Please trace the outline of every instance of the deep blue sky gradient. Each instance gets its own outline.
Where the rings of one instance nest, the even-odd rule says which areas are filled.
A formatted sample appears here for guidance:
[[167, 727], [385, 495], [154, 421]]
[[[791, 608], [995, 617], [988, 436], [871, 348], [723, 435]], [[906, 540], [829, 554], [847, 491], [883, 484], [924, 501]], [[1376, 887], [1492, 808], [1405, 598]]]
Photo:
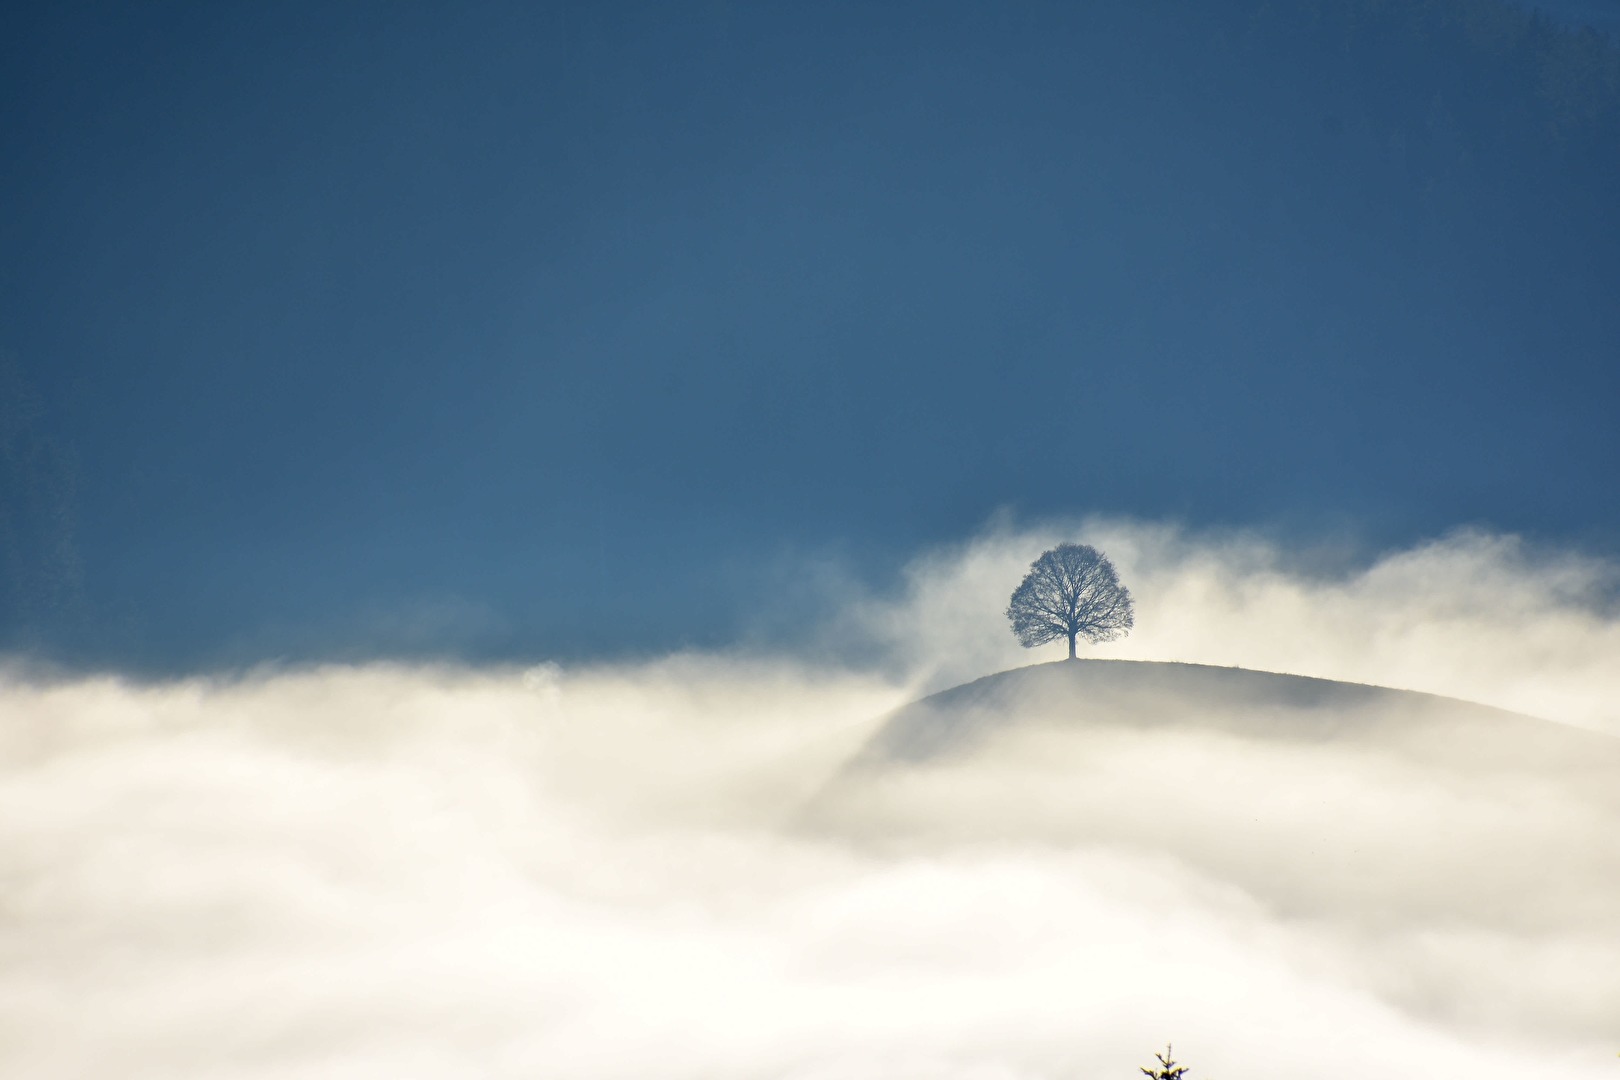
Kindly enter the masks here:
[[11, 639], [78, 660], [170, 669], [290, 657], [423, 653], [590, 656], [722, 642], [762, 625], [787, 635], [813, 589], [794, 584], [804, 560], [832, 560], [879, 587], [919, 547], [968, 535], [1000, 507], [1026, 517], [1106, 512], [1389, 546], [1470, 523], [1608, 551], [1620, 550], [1620, 62], [1610, 37], [1493, 2], [1103, 3], [36, 5], [12, 15], [0, 52], [4, 147], [0, 171], [0, 346], [27, 372], [42, 405], [34, 436], [74, 463], [73, 535], [84, 596], [61, 617], [0, 616]]

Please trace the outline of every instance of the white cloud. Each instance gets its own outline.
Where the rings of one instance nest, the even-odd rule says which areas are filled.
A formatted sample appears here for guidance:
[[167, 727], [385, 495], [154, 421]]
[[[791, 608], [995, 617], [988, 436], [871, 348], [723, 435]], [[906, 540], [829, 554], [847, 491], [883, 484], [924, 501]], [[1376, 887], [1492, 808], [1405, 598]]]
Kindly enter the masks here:
[[1003, 614], [1012, 589], [1043, 549], [1073, 538], [1098, 546], [1114, 561], [1136, 601], [1137, 626], [1127, 639], [1091, 647], [1086, 655], [1108, 658], [1172, 660], [1269, 670], [1397, 687], [1453, 696], [1620, 734], [1620, 612], [1613, 603], [1620, 567], [1570, 553], [1536, 553], [1514, 537], [1464, 531], [1409, 550], [1388, 553], [1365, 567], [1329, 572], [1312, 572], [1299, 556], [1256, 534], [1201, 535], [1163, 526], [1097, 520], [1016, 530], [1003, 521], [970, 543], [929, 554], [913, 563], [900, 598], [855, 604], [836, 631], [870, 638], [931, 687], [945, 686], [985, 673], [1063, 656], [1061, 643], [1034, 651], [1017, 648]]
[[[86, 1076], [291, 1078], [628, 1077], [987, 1080], [1128, 1077], [1170, 1038], [1196, 1078], [1613, 1077], [1620, 998], [1620, 930], [1609, 898], [1620, 894], [1620, 806], [1607, 789], [1522, 770], [1424, 769], [1397, 755], [1290, 750], [1222, 736], [1011, 739], [994, 753], [887, 782], [828, 824], [801, 819], [801, 806], [911, 688], [881, 679], [784, 663], [689, 656], [633, 667], [489, 670], [373, 665], [142, 685], [109, 678], [0, 684], [0, 1074], [43, 1080]], [[1463, 536], [1333, 579], [1297, 573], [1259, 540], [1206, 543], [1171, 531], [1098, 524], [1082, 535], [1111, 553], [1139, 597], [1139, 631], [1107, 654], [1202, 659], [1391, 681], [1598, 722], [1616, 631], [1586, 596], [1603, 569], [1578, 560], [1534, 559], [1506, 541]], [[999, 612], [1026, 563], [1057, 535], [1002, 532], [919, 563], [904, 604], [863, 606], [847, 623], [902, 646], [913, 670], [939, 670], [942, 655], [976, 675], [1032, 657], [1014, 647]]]

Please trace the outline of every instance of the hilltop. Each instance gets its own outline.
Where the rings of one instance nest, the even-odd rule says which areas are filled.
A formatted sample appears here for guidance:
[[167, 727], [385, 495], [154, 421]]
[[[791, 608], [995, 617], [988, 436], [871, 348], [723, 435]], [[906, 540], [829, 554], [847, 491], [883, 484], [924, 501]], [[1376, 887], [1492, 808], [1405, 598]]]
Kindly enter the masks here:
[[1000, 738], [1031, 729], [1215, 734], [1237, 739], [1284, 745], [1383, 749], [1444, 764], [1588, 771], [1595, 767], [1620, 768], [1620, 738], [1479, 704], [1420, 692], [1295, 675], [1188, 663], [1084, 659], [1059, 661], [1000, 672], [920, 699], [890, 714], [850, 765], [861, 770], [953, 759], [993, 746]]
[[[1466, 926], [1510, 936], [1558, 928], [1609, 941], [1620, 931], [1620, 918], [1609, 901], [1620, 870], [1620, 852], [1610, 839], [1620, 821], [1620, 738], [1469, 702], [1405, 690], [1234, 668], [1141, 661], [1068, 660], [1000, 672], [917, 700], [882, 718], [874, 734], [804, 810], [799, 827], [852, 839], [878, 850], [956, 859], [966, 852], [1062, 851], [1089, 858], [1151, 858], [1184, 888], [1300, 918], [1354, 926]], [[1406, 942], [1392, 955], [1404, 957], [1417, 945]]]

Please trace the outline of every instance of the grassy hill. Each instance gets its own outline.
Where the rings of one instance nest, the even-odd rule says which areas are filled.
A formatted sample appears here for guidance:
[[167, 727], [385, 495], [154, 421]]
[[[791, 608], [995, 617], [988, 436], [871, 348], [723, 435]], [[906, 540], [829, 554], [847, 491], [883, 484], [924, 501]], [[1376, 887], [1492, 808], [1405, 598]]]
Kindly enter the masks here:
[[[1620, 913], [1611, 900], [1620, 878], [1620, 739], [1464, 701], [1400, 690], [1264, 672], [1176, 663], [1078, 660], [1006, 670], [896, 709], [804, 812], [803, 827], [884, 850], [945, 859], [963, 851], [1116, 853], [1157, 861], [1194, 876], [1195, 887], [1284, 915], [1344, 927], [1402, 926], [1410, 933], [1540, 934], [1554, 927], [1588, 942], [1620, 940]], [[1620, 1000], [1619, 977], [1597, 999]], [[1413, 938], [1398, 949], [1429, 948]]]
[[1111, 660], [1072, 660], [1037, 665], [997, 673], [926, 697], [893, 712], [851, 765], [861, 770], [947, 759], [989, 747], [1000, 738], [1032, 729], [1216, 734], [1263, 743], [1381, 750], [1447, 767], [1505, 767], [1579, 773], [1620, 768], [1620, 739], [1474, 703], [1417, 692], [1293, 675], [1183, 663]]

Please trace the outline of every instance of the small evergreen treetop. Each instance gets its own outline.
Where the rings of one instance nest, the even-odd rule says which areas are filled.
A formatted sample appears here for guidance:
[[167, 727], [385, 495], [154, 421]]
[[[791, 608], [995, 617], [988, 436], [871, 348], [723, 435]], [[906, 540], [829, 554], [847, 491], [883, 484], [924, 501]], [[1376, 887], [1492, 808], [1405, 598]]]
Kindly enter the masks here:
[[1157, 1070], [1145, 1067], [1139, 1070], [1151, 1080], [1179, 1080], [1189, 1071], [1186, 1067], [1177, 1065], [1172, 1058], [1172, 1046], [1167, 1044], [1166, 1052], [1155, 1055], [1159, 1064]]

